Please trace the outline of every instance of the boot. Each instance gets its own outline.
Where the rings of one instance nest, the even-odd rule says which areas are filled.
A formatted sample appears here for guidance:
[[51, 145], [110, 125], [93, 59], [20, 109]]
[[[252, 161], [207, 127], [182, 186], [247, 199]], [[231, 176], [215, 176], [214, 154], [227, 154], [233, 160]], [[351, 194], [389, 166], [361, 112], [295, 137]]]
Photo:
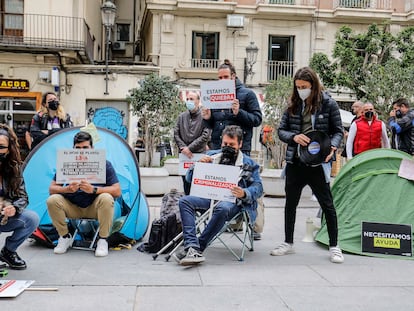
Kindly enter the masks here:
[[19, 270], [23, 270], [27, 268], [25, 261], [20, 258], [16, 252], [14, 252], [10, 251], [5, 247], [4, 246], [0, 253], [0, 260], [8, 264], [9, 268], [12, 269]]

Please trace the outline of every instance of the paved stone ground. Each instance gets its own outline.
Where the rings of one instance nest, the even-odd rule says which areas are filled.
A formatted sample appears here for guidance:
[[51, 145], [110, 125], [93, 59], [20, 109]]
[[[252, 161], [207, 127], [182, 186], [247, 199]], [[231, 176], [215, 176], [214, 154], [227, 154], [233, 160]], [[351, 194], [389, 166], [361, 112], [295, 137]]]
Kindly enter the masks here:
[[[302, 243], [306, 227], [305, 222], [308, 217], [315, 218], [318, 210], [317, 203], [310, 201], [308, 196], [304, 195], [297, 213], [295, 240], [296, 254], [280, 257], [269, 256], [269, 252], [275, 245], [283, 240], [283, 198], [265, 198], [265, 227], [262, 240], [255, 243], [255, 251], [247, 254], [244, 262], [237, 262], [221, 244], [215, 243], [205, 252], [206, 262], [196, 267], [184, 268], [172, 261], [166, 262], [163, 256], [154, 261], [151, 255], [138, 252], [135, 246], [132, 250], [112, 251], [106, 258], [95, 258], [92, 252], [72, 249], [65, 255], [54, 255], [52, 251], [25, 241], [18, 253], [28, 262], [28, 269], [23, 271], [9, 271], [8, 279], [36, 280], [34, 287], [58, 287], [57, 292], [24, 292], [15, 299], [0, 299], [0, 311], [51, 310], [130, 310], [148, 311], [167, 310], [250, 310], [292, 310], [339, 311], [359, 310], [364, 311], [377, 310], [413, 310], [414, 296], [414, 266], [411, 260], [383, 259], [345, 254], [345, 263], [339, 265], [330, 263], [327, 248], [317, 243]], [[160, 197], [148, 198], [152, 216], [156, 215], [161, 201]], [[7, 234], [1, 234], [0, 245], [2, 245]]]

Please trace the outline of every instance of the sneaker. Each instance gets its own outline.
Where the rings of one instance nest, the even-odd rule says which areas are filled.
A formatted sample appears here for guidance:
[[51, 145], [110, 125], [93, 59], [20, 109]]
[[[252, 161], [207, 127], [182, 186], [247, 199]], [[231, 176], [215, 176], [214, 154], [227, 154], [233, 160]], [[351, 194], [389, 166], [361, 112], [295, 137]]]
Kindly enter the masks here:
[[11, 251], [10, 251], [4, 247], [1, 251], [0, 254], [0, 260], [4, 262], [8, 265], [10, 269], [19, 270], [23, 270], [27, 268], [26, 264], [24, 260], [20, 258], [17, 252]]
[[98, 257], [104, 257], [108, 255], [108, 244], [106, 240], [107, 239], [100, 238], [97, 243], [97, 246], [95, 250], [95, 256]]
[[177, 263], [180, 264], [181, 260], [185, 257], [186, 257], [187, 252], [182, 248], [181, 250], [178, 250], [172, 254], [172, 256]]
[[330, 247], [329, 249], [330, 255], [330, 259], [332, 263], [342, 263], [344, 262], [344, 258], [341, 249], [337, 246], [333, 247]]
[[270, 252], [270, 255], [275, 256], [281, 256], [294, 253], [295, 252], [293, 246], [293, 244], [288, 244], [290, 243], [283, 242]]
[[65, 237], [59, 237], [58, 242], [58, 243], [54, 249], [54, 253], [57, 254], [62, 254], [66, 253], [69, 247], [71, 246], [72, 242], [72, 238], [69, 234], [69, 237], [63, 238]]
[[261, 233], [255, 232], [253, 232], [253, 239], [256, 240], [261, 240], [262, 236], [261, 238]]
[[184, 266], [191, 265], [195, 265], [205, 261], [205, 258], [201, 252], [191, 247], [190, 247], [187, 252], [186, 256], [182, 259], [181, 258], [180, 264]]

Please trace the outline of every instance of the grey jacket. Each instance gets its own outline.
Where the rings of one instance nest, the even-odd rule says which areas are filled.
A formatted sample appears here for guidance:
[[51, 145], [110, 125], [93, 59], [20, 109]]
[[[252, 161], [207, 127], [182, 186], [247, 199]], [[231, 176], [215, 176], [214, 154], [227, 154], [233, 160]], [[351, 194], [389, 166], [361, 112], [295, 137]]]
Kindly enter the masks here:
[[[331, 146], [338, 148], [343, 138], [343, 128], [339, 108], [336, 102], [330, 95], [323, 91], [322, 98], [322, 104], [320, 110], [316, 111], [315, 118], [314, 130], [322, 131], [328, 134], [331, 139]], [[293, 141], [294, 136], [301, 133], [302, 123], [302, 106], [300, 106], [296, 112], [292, 115], [289, 114], [287, 110], [283, 114], [278, 131], [279, 138], [288, 145], [286, 153], [286, 162], [292, 163], [295, 156], [297, 156], [297, 150], [298, 144]]]
[[207, 128], [203, 120], [201, 113], [201, 109], [198, 109], [195, 113], [191, 113], [187, 110], [179, 115], [176, 125], [174, 129], [174, 139], [177, 145], [180, 150], [185, 147], [189, 148], [191, 152], [196, 153], [201, 153], [206, 151], [206, 147], [211, 135], [211, 130]]
[[8, 186], [8, 180], [5, 179], [7, 178], [3, 178], [3, 183], [2, 185], [4, 193], [4, 199], [12, 203], [12, 205], [16, 208], [16, 212], [17, 214], [21, 214], [23, 210], [27, 207], [28, 203], [28, 197], [25, 188], [24, 181], [23, 177], [19, 177], [20, 179], [20, 185], [17, 193], [12, 192], [12, 191]]

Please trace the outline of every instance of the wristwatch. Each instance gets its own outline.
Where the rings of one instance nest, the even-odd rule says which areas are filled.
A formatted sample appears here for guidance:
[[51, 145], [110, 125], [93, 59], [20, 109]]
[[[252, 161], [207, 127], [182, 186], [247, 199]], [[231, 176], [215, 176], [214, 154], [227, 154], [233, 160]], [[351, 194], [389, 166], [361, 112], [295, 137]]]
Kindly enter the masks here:
[[93, 189], [93, 194], [97, 194], [98, 189], [99, 188], [95, 187]]

